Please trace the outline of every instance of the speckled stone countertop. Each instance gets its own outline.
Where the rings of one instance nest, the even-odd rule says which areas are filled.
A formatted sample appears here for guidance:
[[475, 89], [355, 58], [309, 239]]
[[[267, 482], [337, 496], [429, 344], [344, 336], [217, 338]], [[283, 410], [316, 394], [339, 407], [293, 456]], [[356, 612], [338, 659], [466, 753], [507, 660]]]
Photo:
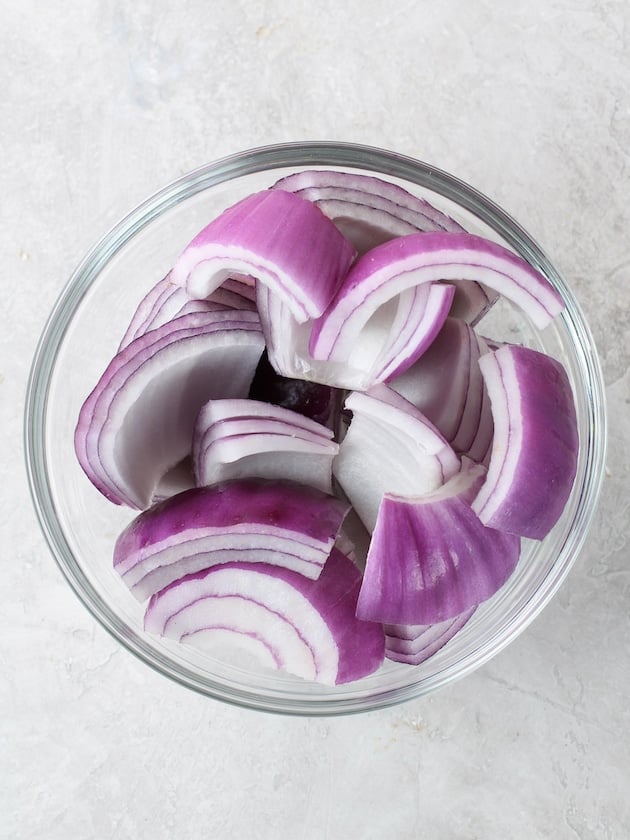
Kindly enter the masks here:
[[[526, 2], [325, 2], [242, 0], [172, 4], [110, 0], [3, 3], [0, 60], [2, 71], [0, 184], [2, 277], [0, 407], [4, 442], [0, 462], [0, 506], [3, 558], [0, 657], [0, 837], [15, 840], [242, 838], [246, 840], [460, 840], [621, 840], [630, 836], [630, 577], [628, 553], [630, 351], [630, 5], [624, 0], [532, 0]], [[609, 401], [610, 443], [603, 499], [586, 545], [557, 597], [514, 643], [474, 674], [438, 693], [391, 709], [350, 718], [294, 719], [253, 713], [202, 698], [158, 676], [122, 649], [92, 619], [63, 580], [40, 534], [29, 497], [20, 444], [26, 378], [39, 332], [70, 271], [99, 236], [139, 201], [183, 172], [235, 150], [298, 139], [348, 140], [393, 149], [431, 163], [474, 185], [507, 209], [537, 239], [567, 277], [590, 321], [601, 355]]]

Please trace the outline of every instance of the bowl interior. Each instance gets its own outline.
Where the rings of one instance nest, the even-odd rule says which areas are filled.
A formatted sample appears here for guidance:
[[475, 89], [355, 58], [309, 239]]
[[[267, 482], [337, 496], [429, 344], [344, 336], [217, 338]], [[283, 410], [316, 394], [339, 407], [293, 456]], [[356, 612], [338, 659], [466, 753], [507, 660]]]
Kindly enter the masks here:
[[[388, 152], [346, 144], [288, 144], [241, 153], [188, 174], [146, 201], [109, 232], [83, 260], [61, 295], [42, 336], [31, 373], [25, 420], [27, 464], [35, 506], [49, 545], [67, 579], [92, 613], [121, 643], [160, 672], [210, 696], [258, 709], [305, 714], [328, 714], [367, 710], [424, 694], [466, 674], [493, 656], [528, 625], [557, 590], [583, 543], [596, 503], [603, 473], [606, 430], [602, 378], [592, 338], [579, 307], [566, 284], [536, 244], [510, 217], [470, 187], [427, 165]], [[251, 192], [268, 187], [285, 174], [314, 167], [342, 169], [380, 175], [429, 200], [470, 230], [507, 245], [538, 267], [561, 292], [567, 307], [551, 326], [539, 332], [510, 304], [502, 300], [480, 324], [480, 331], [489, 337], [523, 343], [553, 355], [566, 366], [575, 394], [581, 442], [576, 481], [566, 509], [552, 533], [541, 543], [524, 541], [520, 564], [506, 585], [482, 607], [448, 645], [421, 666], [411, 667], [387, 662], [379, 672], [351, 685], [329, 688], [259, 668], [243, 657], [220, 658], [148, 635], [142, 630], [142, 609], [112, 568], [112, 548], [117, 535], [135, 514], [110, 504], [94, 489], [78, 466], [73, 447], [73, 433], [80, 407], [111, 358], [140, 299], [168, 271], [179, 252], [201, 227], [225, 208]]]

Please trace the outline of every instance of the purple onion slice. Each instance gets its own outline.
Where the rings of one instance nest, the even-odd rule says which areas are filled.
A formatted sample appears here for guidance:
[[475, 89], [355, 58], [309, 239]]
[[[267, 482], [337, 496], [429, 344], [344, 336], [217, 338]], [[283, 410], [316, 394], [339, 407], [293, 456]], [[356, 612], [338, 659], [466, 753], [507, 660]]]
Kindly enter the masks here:
[[[312, 170], [292, 174], [281, 179], [272, 187], [292, 192], [314, 203], [330, 218], [361, 254], [389, 240], [419, 232], [440, 231], [463, 232], [462, 226], [427, 202], [401, 187], [376, 177], [355, 173], [321, 170]], [[453, 314], [474, 324], [488, 310], [497, 297], [495, 292], [478, 283], [470, 283], [456, 278], [452, 281], [456, 288]]]
[[388, 624], [384, 625], [386, 650], [385, 655], [387, 659], [411, 665], [417, 665], [427, 660], [450, 641], [468, 621], [477, 608], [473, 607], [460, 615], [442, 622], [426, 625], [396, 625]]
[[333, 473], [367, 529], [371, 532], [374, 528], [381, 499], [385, 493], [415, 496], [433, 492], [460, 469], [459, 459], [439, 431], [412, 405], [385, 385], [378, 385], [366, 393], [354, 392], [348, 396], [345, 405], [353, 414], [349, 429], [340, 445], [339, 454], [333, 463]]
[[376, 671], [384, 660], [384, 636], [381, 624], [357, 620], [355, 610], [361, 576], [354, 564], [338, 550], [333, 549], [319, 578], [314, 581], [287, 569], [262, 563], [238, 562], [212, 567], [174, 582], [152, 598], [145, 613], [145, 630], [211, 651], [218, 642], [220, 650], [230, 637], [238, 646], [244, 644], [246, 650], [260, 652], [263, 663], [303, 678], [329, 685], [341, 684], [360, 679]]
[[[369, 251], [356, 261], [326, 311], [314, 322], [309, 342], [309, 352], [313, 358], [347, 365], [364, 330], [368, 330], [376, 312], [406, 290], [424, 283], [447, 281], [457, 278], [483, 282], [519, 306], [539, 330], [548, 325], [563, 308], [562, 299], [547, 279], [522, 258], [494, 242], [472, 234], [439, 232], [415, 234], [387, 242]], [[386, 311], [378, 321], [383, 321], [387, 315]]]
[[492, 441], [493, 425], [490, 403], [479, 365], [479, 357], [488, 350], [487, 343], [462, 319], [448, 318], [437, 337], [422, 356], [408, 369], [389, 383], [391, 388], [406, 398], [436, 426], [459, 455], [464, 455], [479, 463], [485, 459]]
[[470, 505], [485, 477], [485, 467], [468, 462], [462, 471], [433, 494], [414, 498], [386, 494], [380, 506], [368, 554], [357, 610], [359, 618], [391, 624], [434, 624], [451, 619], [478, 605], [496, 593], [512, 573], [519, 559], [520, 537], [489, 528], [482, 524]]
[[191, 297], [206, 298], [229, 277], [244, 275], [254, 277], [258, 283], [267, 285], [284, 300], [298, 323], [316, 317], [323, 312], [346, 273], [355, 255], [355, 250], [325, 215], [313, 204], [290, 193], [266, 190], [246, 197], [209, 223], [189, 244], [175, 262], [171, 275], [174, 283], [185, 288]]
[[192, 455], [196, 484], [202, 486], [233, 478], [258, 477], [273, 479], [288, 479], [332, 493], [332, 461], [338, 452], [338, 444], [332, 440], [332, 430], [286, 408], [251, 400], [236, 400], [211, 400], [201, 410], [195, 423]]
[[259, 319], [254, 312], [195, 312], [176, 319], [136, 339], [115, 356], [82, 406], [75, 433], [75, 450], [80, 463], [92, 483], [112, 502], [141, 509], [150, 506], [162, 477], [190, 453], [194, 421], [202, 405], [212, 397], [246, 396], [264, 345]]
[[576, 473], [579, 442], [575, 405], [571, 385], [564, 367], [556, 360], [541, 352], [520, 346], [505, 345], [495, 351], [485, 354], [479, 362], [491, 402], [494, 424], [494, 435], [487, 477], [472, 505], [480, 520], [488, 526], [535, 539], [543, 539], [559, 520], [569, 497]]
[[328, 494], [293, 482], [252, 478], [223, 482], [216, 485], [188, 490], [151, 507], [137, 516], [118, 537], [114, 553], [114, 566], [134, 595], [142, 601], [177, 579], [215, 564], [235, 561], [262, 562], [286, 567], [311, 579], [318, 577], [337, 537], [349, 505]]

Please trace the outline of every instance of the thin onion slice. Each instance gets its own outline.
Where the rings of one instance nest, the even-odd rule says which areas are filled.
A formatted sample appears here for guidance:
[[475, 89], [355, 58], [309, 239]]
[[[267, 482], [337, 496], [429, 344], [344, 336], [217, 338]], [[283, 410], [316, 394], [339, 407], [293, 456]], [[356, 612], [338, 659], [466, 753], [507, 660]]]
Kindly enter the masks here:
[[401, 374], [429, 347], [449, 314], [455, 289], [450, 285], [432, 283], [406, 289], [396, 296], [374, 304], [365, 323], [355, 336], [351, 351], [343, 363], [336, 360], [317, 360], [312, 357], [308, 348], [314, 321], [298, 324], [288, 306], [270, 289], [260, 288], [258, 294], [258, 307], [265, 335], [269, 358], [275, 369], [283, 375], [352, 390], [364, 390]]
[[255, 311], [256, 307], [251, 290], [246, 284], [235, 281], [227, 281], [213, 292], [208, 298], [201, 300], [191, 298], [184, 289], [173, 284], [170, 273], [150, 289], [138, 306], [127, 328], [119, 346], [119, 351], [123, 349], [136, 338], [151, 330], [155, 329], [180, 316], [199, 311], [246, 310]]
[[190, 453], [194, 421], [202, 405], [215, 396], [246, 397], [264, 345], [259, 319], [254, 312], [225, 311], [193, 313], [180, 317], [137, 338], [115, 356], [82, 406], [75, 432], [75, 450], [80, 463], [92, 483], [112, 502], [141, 509], [150, 506], [162, 477]]
[[379, 509], [377, 522], [372, 537], [357, 609], [359, 618], [391, 624], [434, 624], [454, 618], [494, 595], [512, 573], [519, 559], [520, 538], [482, 525], [470, 505], [485, 477], [485, 467], [467, 462], [463, 470], [433, 494], [414, 498], [386, 494]]
[[114, 552], [114, 566], [134, 595], [141, 600], [146, 599], [175, 580], [213, 565], [235, 561], [262, 562], [286, 567], [311, 579], [318, 577], [338, 535], [349, 505], [333, 496], [295, 482], [247, 478], [189, 490], [171, 497], [139, 514], [118, 537]]
[[344, 364], [350, 359], [359, 337], [379, 308], [406, 290], [420, 284], [459, 278], [482, 282], [518, 305], [539, 329], [545, 328], [563, 308], [562, 298], [545, 277], [519, 256], [490, 240], [470, 234], [439, 232], [414, 234], [384, 243], [360, 257], [351, 269], [324, 314], [314, 322], [309, 343], [309, 351], [313, 358]]
[[[419, 232], [440, 231], [463, 232], [462, 226], [427, 202], [399, 186], [376, 177], [355, 173], [321, 170], [297, 172], [283, 178], [274, 185], [273, 189], [287, 190], [313, 202], [330, 218], [361, 254], [391, 239]], [[475, 324], [498, 297], [495, 292], [478, 283], [470, 283], [456, 278], [452, 281], [456, 288], [452, 314]]]
[[313, 204], [290, 193], [266, 190], [249, 196], [229, 208], [207, 225], [189, 244], [175, 262], [171, 275], [174, 283], [185, 288], [191, 297], [206, 298], [225, 280], [236, 275], [247, 275], [272, 288], [285, 302], [298, 322], [319, 316], [329, 302], [355, 256], [355, 250], [325, 215]]
[[401, 375], [390, 381], [390, 387], [408, 400], [436, 426], [459, 455], [464, 455], [479, 463], [484, 460], [491, 444], [493, 431], [492, 415], [488, 396], [478, 363], [481, 355], [489, 350], [487, 344], [464, 320], [448, 317], [439, 334], [423, 355]]
[[288, 479], [332, 493], [332, 461], [338, 452], [338, 444], [332, 440], [332, 430], [289, 409], [252, 400], [211, 400], [203, 407], [198, 415], [193, 433], [193, 466], [197, 485], [206, 485], [233, 478], [258, 477], [273, 479]]
[[539, 351], [515, 345], [505, 345], [483, 356], [479, 362], [491, 402], [495, 430], [486, 480], [473, 503], [473, 508], [482, 522], [489, 526], [534, 539], [543, 539], [558, 521], [568, 500], [576, 474], [579, 443], [575, 405], [568, 375], [560, 362]]
[[237, 645], [243, 640], [248, 650], [252, 649], [249, 639], [253, 636], [263, 648], [265, 663], [300, 677], [330, 685], [347, 683], [371, 674], [382, 664], [384, 657], [384, 634], [380, 624], [357, 620], [355, 610], [361, 576], [354, 563], [334, 548], [319, 578], [315, 582], [287, 569], [262, 563], [241, 562], [212, 567], [174, 582], [152, 598], [145, 613], [145, 629], [149, 632], [208, 649], [216, 632], [222, 644], [228, 632]]
[[412, 405], [385, 385], [378, 385], [366, 393], [354, 392], [347, 397], [345, 407], [353, 413], [351, 424], [340, 446], [339, 454], [333, 463], [333, 473], [367, 529], [371, 532], [374, 528], [381, 499], [387, 493], [415, 496], [433, 492], [460, 469], [459, 459], [439, 431]]
[[430, 658], [447, 644], [471, 618], [477, 608], [473, 607], [460, 615], [435, 624], [421, 625], [402, 625], [388, 624], [384, 625], [386, 651], [385, 655], [387, 659], [398, 662], [411, 665], [418, 665]]

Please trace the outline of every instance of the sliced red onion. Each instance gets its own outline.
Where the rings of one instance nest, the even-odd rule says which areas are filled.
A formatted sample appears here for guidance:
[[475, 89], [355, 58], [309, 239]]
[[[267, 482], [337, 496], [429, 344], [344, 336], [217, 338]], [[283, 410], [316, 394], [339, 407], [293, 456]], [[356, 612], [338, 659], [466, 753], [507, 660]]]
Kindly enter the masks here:
[[90, 480], [111, 501], [140, 509], [150, 505], [162, 477], [190, 453], [194, 421], [202, 405], [211, 397], [246, 397], [264, 345], [259, 319], [255, 312], [192, 312], [145, 334], [132, 342], [114, 357], [82, 407], [75, 433], [75, 450], [80, 463]]
[[366, 393], [354, 392], [348, 396], [345, 405], [353, 413], [352, 422], [340, 446], [339, 454], [333, 463], [333, 473], [367, 529], [371, 532], [374, 528], [381, 499], [386, 492], [406, 496], [420, 496], [434, 491], [460, 470], [458, 458], [439, 431], [412, 405], [385, 385], [378, 385]]
[[132, 341], [150, 330], [154, 329], [177, 317], [197, 311], [217, 311], [233, 309], [255, 311], [256, 308], [251, 288], [242, 283], [227, 280], [222, 286], [215, 290], [209, 298], [202, 300], [190, 298], [185, 290], [173, 284], [170, 273], [153, 287], [152, 287], [139, 304], [119, 346], [120, 351]]
[[193, 464], [197, 485], [206, 485], [233, 478], [256, 477], [271, 479], [288, 479], [317, 488], [328, 493], [332, 493], [332, 461], [340, 448], [332, 439], [332, 430], [288, 409], [252, 400], [212, 400], [200, 410], [193, 433]]
[[388, 659], [410, 665], [417, 665], [427, 660], [450, 641], [468, 621], [477, 608], [473, 607], [460, 615], [448, 620], [434, 624], [422, 625], [396, 625], [388, 624], [384, 625], [386, 650], [385, 655]]
[[366, 322], [357, 333], [350, 353], [344, 362], [312, 359], [308, 347], [314, 321], [298, 324], [283, 301], [269, 289], [259, 289], [258, 305], [271, 364], [283, 375], [312, 381], [350, 390], [366, 390], [373, 385], [387, 380], [403, 372], [424, 352], [436, 336], [450, 311], [454, 290], [452, 286], [434, 283], [410, 288], [390, 300], [384, 300], [382, 306], [373, 301], [375, 309], [366, 315]]
[[462, 471], [433, 494], [415, 498], [386, 494], [380, 507], [368, 554], [357, 610], [359, 618], [391, 624], [434, 624], [451, 619], [487, 600], [505, 583], [517, 564], [520, 552], [520, 537], [483, 526], [469, 504], [485, 479], [485, 467], [468, 462]]
[[384, 656], [384, 635], [380, 624], [359, 621], [354, 615], [361, 576], [353, 563], [334, 548], [319, 578], [315, 582], [287, 569], [262, 563], [241, 562], [212, 567], [174, 582], [152, 598], [146, 610], [145, 627], [147, 631], [209, 650], [216, 636], [220, 644], [225, 643], [226, 633], [230, 633], [237, 644], [244, 640], [246, 650], [252, 650], [251, 639], [255, 638], [265, 651], [263, 662], [303, 678], [331, 685], [347, 683], [371, 674], [382, 664]]
[[491, 401], [495, 430], [487, 477], [472, 505], [480, 520], [488, 526], [535, 539], [543, 539], [558, 521], [568, 500], [576, 474], [579, 443], [575, 405], [570, 382], [563, 366], [548, 355], [525, 347], [506, 345], [483, 356], [479, 363]]
[[545, 328], [563, 308], [562, 299], [547, 279], [524, 260], [500, 245], [473, 234], [440, 232], [415, 234], [384, 243], [360, 257], [351, 269], [324, 314], [314, 322], [309, 343], [309, 352], [313, 358], [345, 365], [351, 358], [361, 334], [379, 308], [406, 290], [420, 284], [457, 278], [482, 282], [517, 304], [539, 329]]
[[[428, 203], [399, 186], [375, 177], [355, 173], [321, 170], [312, 170], [292, 174], [281, 179], [272, 188], [290, 191], [314, 203], [330, 218], [361, 254], [391, 239], [419, 232], [438, 231], [464, 232], [461, 225]], [[471, 283], [454, 278], [452, 282], [456, 287], [453, 314], [474, 324], [487, 311], [497, 297], [496, 293], [477, 283]]]
[[306, 486], [287, 481], [270, 481], [248, 478], [185, 491], [143, 511], [119, 536], [114, 550], [114, 566], [134, 595], [141, 600], [146, 599], [175, 580], [213, 565], [236, 561], [259, 562], [286, 567], [311, 579], [318, 577], [337, 537], [349, 505], [330, 495]]
[[493, 426], [490, 404], [478, 364], [480, 355], [488, 350], [487, 343], [462, 319], [448, 318], [436, 338], [421, 357], [401, 375], [390, 381], [390, 387], [415, 405], [440, 431], [458, 454], [465, 455], [478, 462], [483, 462], [492, 440]]
[[287, 192], [266, 190], [246, 197], [211, 222], [195, 237], [178, 258], [172, 271], [173, 283], [186, 288], [190, 297], [207, 298], [226, 278], [241, 274], [254, 277], [258, 283], [269, 285], [285, 302], [299, 323], [322, 313], [345, 275], [355, 255], [353, 247], [322, 212], [310, 202]]

